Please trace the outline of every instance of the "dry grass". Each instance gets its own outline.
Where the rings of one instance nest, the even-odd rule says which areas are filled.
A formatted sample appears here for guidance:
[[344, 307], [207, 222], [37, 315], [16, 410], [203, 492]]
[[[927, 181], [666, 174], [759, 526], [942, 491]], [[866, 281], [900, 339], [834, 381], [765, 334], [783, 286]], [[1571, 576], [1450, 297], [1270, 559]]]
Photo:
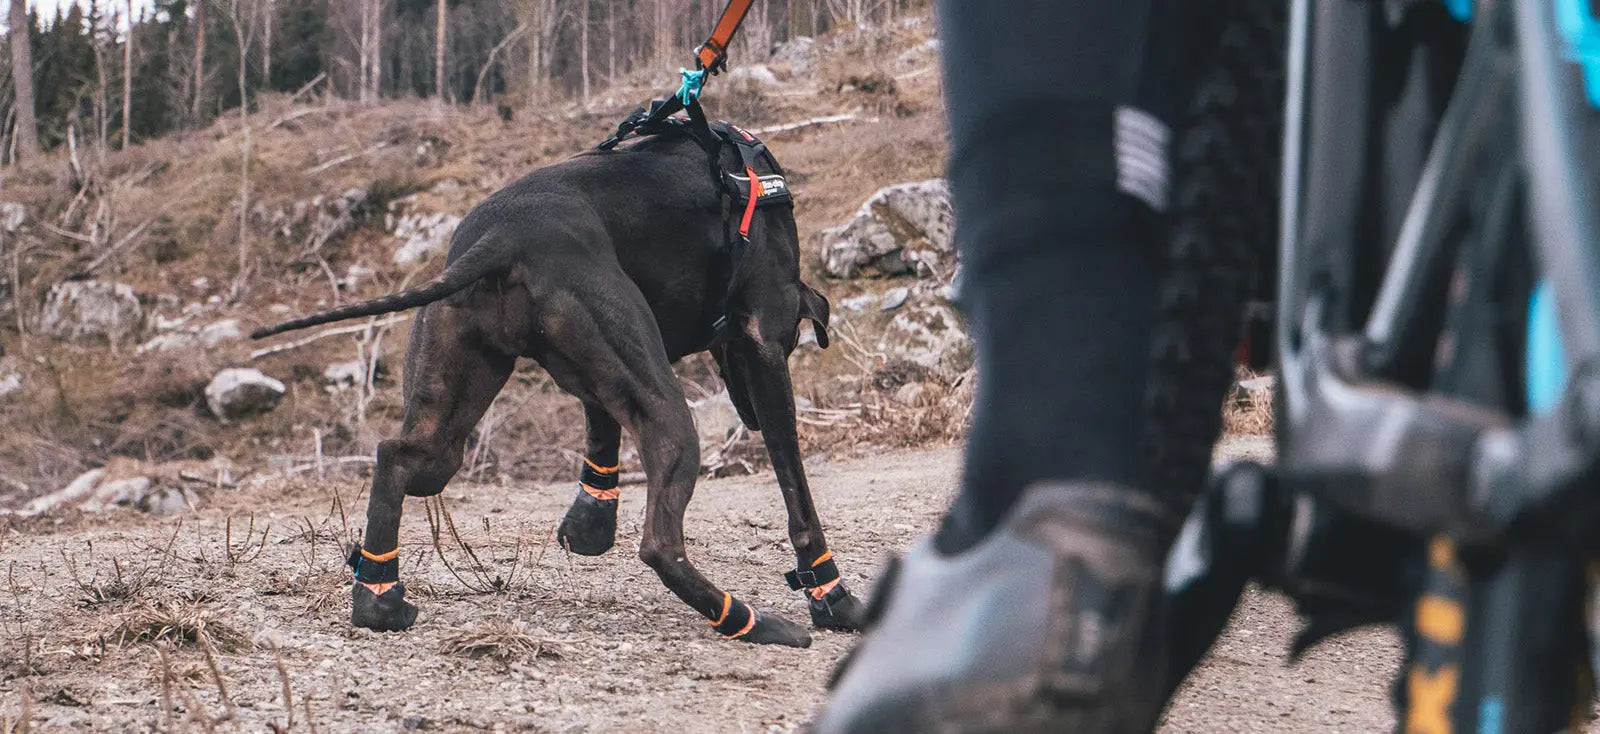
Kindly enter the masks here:
[[[1247, 389], [1236, 384], [1231, 390], [1223, 409], [1224, 427], [1225, 433], [1236, 435], [1270, 435], [1274, 428], [1273, 399], [1274, 386], [1268, 385], [1254, 389]], [[1240, 382], [1257, 379], [1262, 376], [1240, 369]]]
[[520, 620], [503, 617], [495, 617], [452, 630], [440, 639], [440, 651], [446, 654], [478, 658], [488, 658], [503, 662], [510, 662], [529, 659], [550, 658], [557, 659], [561, 657], [556, 650], [547, 648], [548, 641], [537, 635]]
[[208, 642], [220, 651], [232, 653], [250, 646], [250, 638], [223, 615], [210, 606], [210, 600], [202, 594], [189, 593], [138, 605], [113, 615], [105, 639], [121, 646], [144, 644], [158, 644], [205, 647]]

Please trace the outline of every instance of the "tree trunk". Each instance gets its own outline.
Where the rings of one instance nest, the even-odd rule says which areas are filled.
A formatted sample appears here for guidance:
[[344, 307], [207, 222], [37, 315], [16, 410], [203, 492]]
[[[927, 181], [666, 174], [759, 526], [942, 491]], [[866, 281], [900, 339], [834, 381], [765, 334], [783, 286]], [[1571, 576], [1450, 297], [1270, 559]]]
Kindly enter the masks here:
[[128, 24], [128, 31], [124, 42], [122, 108], [121, 148], [125, 149], [131, 144], [131, 99], [133, 70], [132, 69], [132, 57], [136, 24], [134, 18], [134, 0], [127, 0]]
[[580, 4], [579, 22], [580, 26], [579, 42], [580, 47], [581, 85], [582, 98], [584, 102], [588, 102], [591, 94], [591, 74], [589, 58], [589, 48], [591, 0], [579, 0]]
[[195, 38], [193, 60], [193, 96], [190, 113], [193, 122], [198, 122], [200, 118], [204, 93], [204, 61], [206, 46], [207, 24], [207, 2], [202, 1], [194, 4], [195, 12]]
[[229, 16], [235, 31], [238, 50], [238, 62], [237, 81], [240, 98], [239, 110], [242, 134], [238, 222], [238, 267], [233, 288], [235, 297], [241, 292], [248, 270], [251, 251], [249, 225], [249, 212], [251, 193], [251, 178], [250, 168], [253, 144], [249, 115], [249, 105], [247, 81], [247, 63], [252, 31], [247, 25], [245, 11], [240, 6], [243, 0], [232, 0]]
[[372, 51], [370, 59], [371, 69], [370, 68], [371, 100], [376, 103], [381, 100], [382, 92], [382, 0], [372, 0], [371, 4], [372, 22]]
[[262, 88], [268, 90], [272, 89], [272, 50], [275, 22], [276, 18], [275, 5], [276, 0], [264, 0], [262, 22], [263, 41], [262, 48]]
[[617, 70], [616, 63], [617, 57], [616, 46], [617, 32], [615, 3], [607, 3], [605, 7], [607, 8], [608, 60], [607, 83], [608, 87], [615, 86]]
[[437, 0], [435, 44], [435, 92], [436, 102], [441, 105], [446, 104], [445, 87], [445, 73], [447, 14], [446, 0]]
[[11, 46], [12, 73], [15, 88], [16, 104], [15, 160], [27, 160], [37, 156], [39, 149], [37, 137], [30, 42], [31, 24], [27, 14], [25, 0], [11, 0], [9, 15]]
[[668, 57], [669, 37], [670, 33], [668, 23], [667, 4], [669, 0], [655, 0], [654, 52], [656, 65], [663, 65]]

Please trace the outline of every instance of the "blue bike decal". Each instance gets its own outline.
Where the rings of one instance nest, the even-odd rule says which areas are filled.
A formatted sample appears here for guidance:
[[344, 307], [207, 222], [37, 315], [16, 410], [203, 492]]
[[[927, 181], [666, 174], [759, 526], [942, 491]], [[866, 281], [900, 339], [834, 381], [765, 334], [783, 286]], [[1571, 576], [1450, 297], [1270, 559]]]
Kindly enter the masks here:
[[1545, 414], [1552, 410], [1564, 390], [1566, 371], [1556, 305], [1548, 282], [1541, 281], [1533, 291], [1529, 303], [1527, 341], [1525, 353], [1525, 366], [1528, 409], [1533, 414]]
[[1583, 73], [1586, 95], [1591, 105], [1600, 110], [1600, 20], [1595, 17], [1593, 5], [1594, 0], [1555, 0], [1556, 25], [1566, 45], [1564, 53], [1567, 58], [1580, 66]]

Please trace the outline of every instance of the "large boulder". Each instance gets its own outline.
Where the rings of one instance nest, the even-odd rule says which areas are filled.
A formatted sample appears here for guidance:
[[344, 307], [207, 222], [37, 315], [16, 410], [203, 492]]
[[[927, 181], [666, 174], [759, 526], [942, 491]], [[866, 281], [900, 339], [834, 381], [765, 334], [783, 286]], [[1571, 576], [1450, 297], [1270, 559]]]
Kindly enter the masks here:
[[126, 284], [95, 280], [78, 280], [58, 283], [47, 294], [39, 319], [39, 331], [56, 338], [74, 342], [107, 341], [139, 337], [146, 329], [146, 311], [134, 289]]
[[285, 384], [252, 368], [228, 368], [218, 373], [207, 386], [204, 391], [208, 407], [214, 415], [226, 422], [270, 411], [277, 405], [286, 392]]
[[954, 217], [948, 184], [943, 178], [925, 181], [899, 184], [882, 189], [869, 197], [852, 219], [841, 226], [825, 230], [820, 235], [825, 267], [830, 276], [843, 278], [906, 275], [930, 276], [946, 270], [947, 261], [954, 261]]

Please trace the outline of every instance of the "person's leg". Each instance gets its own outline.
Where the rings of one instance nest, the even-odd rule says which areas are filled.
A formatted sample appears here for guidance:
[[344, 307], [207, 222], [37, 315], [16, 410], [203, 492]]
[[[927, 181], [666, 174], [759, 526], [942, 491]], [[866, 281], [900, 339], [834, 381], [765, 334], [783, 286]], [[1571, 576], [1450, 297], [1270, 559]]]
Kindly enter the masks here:
[[980, 381], [962, 491], [934, 542], [922, 541], [888, 572], [870, 606], [869, 633], [845, 664], [817, 732], [1140, 731], [1152, 726], [1161, 703], [1160, 566], [1182, 508], [1134, 489], [1170, 166], [1171, 121], [1187, 101], [1183, 40], [1195, 27], [1175, 14], [1198, 12], [1180, 0], [942, 0], [939, 5], [953, 148], [950, 169], [963, 271], [959, 299], [972, 327]]
[[1182, 103], [1183, 20], [1172, 15], [1187, 3], [1140, 0], [975, 3], [956, 0], [939, 4], [953, 150], [950, 169], [963, 271], [961, 301], [976, 343], [979, 382], [962, 491], [938, 536], [940, 550], [957, 553], [983, 538], [1007, 513], [1029, 484], [1040, 479], [1091, 479], [1131, 485], [1135, 478], [1162, 231], [1161, 212], [1165, 210], [1172, 120]]

